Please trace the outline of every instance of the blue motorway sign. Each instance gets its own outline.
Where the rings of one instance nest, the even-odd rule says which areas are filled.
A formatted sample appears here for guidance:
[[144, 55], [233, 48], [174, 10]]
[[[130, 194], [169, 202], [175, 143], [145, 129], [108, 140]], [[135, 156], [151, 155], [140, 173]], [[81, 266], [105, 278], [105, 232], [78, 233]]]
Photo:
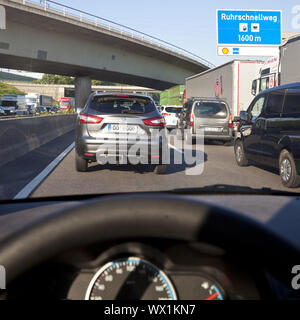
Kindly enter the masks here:
[[282, 18], [281, 11], [247, 10], [227, 10], [219, 9], [217, 12], [217, 45], [232, 45], [263, 46], [279, 46], [281, 42]]

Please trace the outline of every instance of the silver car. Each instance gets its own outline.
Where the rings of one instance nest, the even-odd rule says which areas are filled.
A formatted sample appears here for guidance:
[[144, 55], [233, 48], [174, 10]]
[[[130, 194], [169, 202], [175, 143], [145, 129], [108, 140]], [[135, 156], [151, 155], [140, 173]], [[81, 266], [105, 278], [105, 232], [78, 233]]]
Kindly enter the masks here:
[[90, 162], [97, 162], [100, 164], [121, 164], [125, 163], [136, 164], [140, 163], [154, 165], [154, 169], [155, 173], [160, 174], [166, 173], [167, 165], [163, 158], [166, 155], [167, 141], [165, 133], [165, 121], [163, 117], [159, 112], [152, 98], [143, 95], [129, 94], [117, 94], [99, 93], [95, 92], [90, 96], [84, 108], [78, 116], [76, 128], [75, 148], [76, 150], [76, 170], [80, 172], [86, 171]]
[[[221, 141], [226, 145], [230, 145], [233, 138], [233, 125], [231, 112], [226, 102], [222, 100], [214, 98], [195, 98], [187, 100], [179, 116], [178, 125], [178, 133], [180, 133], [180, 137], [186, 140], [186, 143], [188, 143], [198, 136], [197, 134], [203, 135], [206, 140], [217, 140]], [[190, 135], [192, 139], [189, 138]]]

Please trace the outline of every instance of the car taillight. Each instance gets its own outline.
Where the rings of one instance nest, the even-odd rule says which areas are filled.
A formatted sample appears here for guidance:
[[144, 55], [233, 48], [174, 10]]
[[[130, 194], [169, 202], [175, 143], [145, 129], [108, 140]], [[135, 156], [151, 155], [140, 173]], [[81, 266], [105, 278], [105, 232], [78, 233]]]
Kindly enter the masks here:
[[163, 116], [170, 116], [172, 114], [168, 113], [162, 113]]
[[232, 120], [232, 115], [229, 115], [229, 119], [228, 124], [229, 122], [229, 128], [232, 128], [233, 123]]
[[165, 127], [165, 121], [163, 117], [156, 117], [154, 118], [144, 119], [143, 121], [145, 125], [152, 126], [153, 126]]
[[191, 112], [190, 117], [190, 126], [192, 127], [194, 124], [194, 116]]
[[92, 124], [97, 124], [102, 123], [100, 122], [104, 119], [102, 117], [94, 116], [95, 115], [84, 114], [80, 114], [79, 117], [79, 123]]

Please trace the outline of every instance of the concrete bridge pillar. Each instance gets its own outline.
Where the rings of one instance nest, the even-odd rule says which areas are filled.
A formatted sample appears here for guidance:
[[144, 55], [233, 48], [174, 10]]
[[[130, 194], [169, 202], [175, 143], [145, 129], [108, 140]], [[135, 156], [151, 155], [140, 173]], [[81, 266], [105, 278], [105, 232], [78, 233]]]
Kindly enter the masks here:
[[75, 106], [76, 110], [81, 109], [83, 108], [90, 94], [92, 89], [91, 86], [91, 78], [87, 76], [83, 76], [85, 77], [76, 77], [75, 82]]

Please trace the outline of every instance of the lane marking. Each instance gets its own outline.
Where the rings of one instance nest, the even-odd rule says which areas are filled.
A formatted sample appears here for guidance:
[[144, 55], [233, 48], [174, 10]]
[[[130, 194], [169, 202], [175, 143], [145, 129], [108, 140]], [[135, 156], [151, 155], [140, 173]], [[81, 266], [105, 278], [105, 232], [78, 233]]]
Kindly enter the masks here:
[[70, 146], [69, 146], [57, 157], [41, 172], [32, 180], [19, 192], [15, 195], [14, 199], [23, 199], [28, 197], [45, 179], [57, 166], [67, 155], [71, 152], [75, 145], [74, 141]]

